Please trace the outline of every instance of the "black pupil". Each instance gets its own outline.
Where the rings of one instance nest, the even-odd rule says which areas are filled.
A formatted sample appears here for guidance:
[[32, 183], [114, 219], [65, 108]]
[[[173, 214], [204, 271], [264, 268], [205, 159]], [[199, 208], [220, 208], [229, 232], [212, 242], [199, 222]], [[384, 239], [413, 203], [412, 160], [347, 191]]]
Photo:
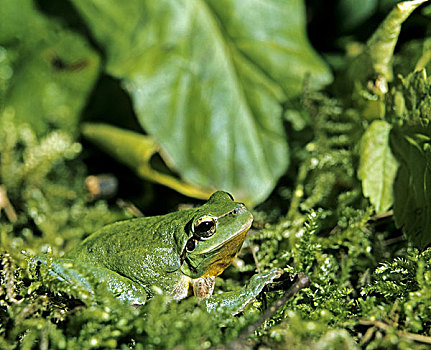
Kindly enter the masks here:
[[212, 221], [206, 221], [201, 223], [196, 227], [197, 231], [201, 233], [205, 233], [211, 230], [214, 224]]

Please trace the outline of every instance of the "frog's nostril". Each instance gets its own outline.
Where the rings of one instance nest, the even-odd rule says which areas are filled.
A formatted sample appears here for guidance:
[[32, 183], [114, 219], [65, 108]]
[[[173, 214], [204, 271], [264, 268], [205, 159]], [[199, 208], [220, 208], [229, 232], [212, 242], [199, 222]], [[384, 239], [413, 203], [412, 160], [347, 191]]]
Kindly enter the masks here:
[[232, 210], [233, 214], [237, 214], [242, 213], [246, 210], [245, 205], [241, 203], [236, 203], [239, 205]]

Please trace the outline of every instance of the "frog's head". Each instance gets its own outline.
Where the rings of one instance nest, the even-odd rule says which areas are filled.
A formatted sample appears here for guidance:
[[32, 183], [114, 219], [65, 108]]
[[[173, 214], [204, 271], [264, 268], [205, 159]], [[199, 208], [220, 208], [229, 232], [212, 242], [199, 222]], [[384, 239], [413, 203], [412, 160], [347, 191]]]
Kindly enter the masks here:
[[252, 223], [253, 219], [252, 215], [245, 205], [234, 201], [231, 195], [225, 192], [219, 191], [213, 194], [205, 204], [197, 209], [192, 218], [186, 226], [187, 238], [183, 244], [180, 259], [181, 271], [186, 275], [193, 278], [217, 276], [222, 273], [224, 269], [230, 265], [243, 244], [246, 234]]

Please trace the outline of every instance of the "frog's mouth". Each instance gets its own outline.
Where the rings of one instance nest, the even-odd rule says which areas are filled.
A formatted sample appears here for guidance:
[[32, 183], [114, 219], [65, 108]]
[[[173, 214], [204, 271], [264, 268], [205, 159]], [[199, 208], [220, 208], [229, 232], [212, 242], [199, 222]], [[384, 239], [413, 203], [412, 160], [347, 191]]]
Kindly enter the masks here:
[[238, 232], [227, 240], [201, 253], [205, 253], [212, 252], [211, 257], [201, 262], [197, 268], [198, 271], [202, 264], [208, 264], [208, 267], [205, 272], [201, 277], [204, 278], [211, 277], [215, 277], [219, 275], [231, 264], [235, 257], [238, 253], [245, 239], [247, 233], [251, 226], [252, 222], [252, 218], [248, 221], [242, 226]]
[[236, 242], [239, 236], [245, 238], [246, 233], [247, 233], [251, 226], [253, 220], [252, 216], [246, 223], [242, 225], [238, 232], [232, 236], [227, 240], [222, 242], [215, 246], [209, 248], [201, 252], [201, 254], [209, 253], [210, 252], [216, 252], [222, 247], [231, 244], [233, 240], [234, 241]]

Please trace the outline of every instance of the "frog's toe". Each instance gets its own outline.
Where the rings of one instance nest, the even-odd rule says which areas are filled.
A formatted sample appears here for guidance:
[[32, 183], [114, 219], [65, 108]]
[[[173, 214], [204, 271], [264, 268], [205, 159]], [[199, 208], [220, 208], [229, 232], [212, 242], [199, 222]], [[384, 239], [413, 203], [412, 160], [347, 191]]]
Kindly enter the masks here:
[[307, 287], [311, 285], [311, 280], [306, 274], [302, 273], [289, 273], [282, 271], [282, 273], [279, 277], [272, 281], [272, 283], [268, 284], [265, 290], [269, 292], [280, 290], [288, 290], [295, 283], [299, 281], [299, 285], [303, 288]]
[[270, 270], [270, 271], [257, 274], [252, 277], [248, 285], [247, 289], [255, 296], [260, 293], [263, 288], [267, 285], [272, 283], [283, 274], [283, 270], [282, 270], [278, 268], [274, 268]]
[[270, 274], [274, 276], [273, 279], [277, 279], [281, 277], [284, 273], [285, 272], [281, 269], [276, 267], [271, 270], [270, 269]]

